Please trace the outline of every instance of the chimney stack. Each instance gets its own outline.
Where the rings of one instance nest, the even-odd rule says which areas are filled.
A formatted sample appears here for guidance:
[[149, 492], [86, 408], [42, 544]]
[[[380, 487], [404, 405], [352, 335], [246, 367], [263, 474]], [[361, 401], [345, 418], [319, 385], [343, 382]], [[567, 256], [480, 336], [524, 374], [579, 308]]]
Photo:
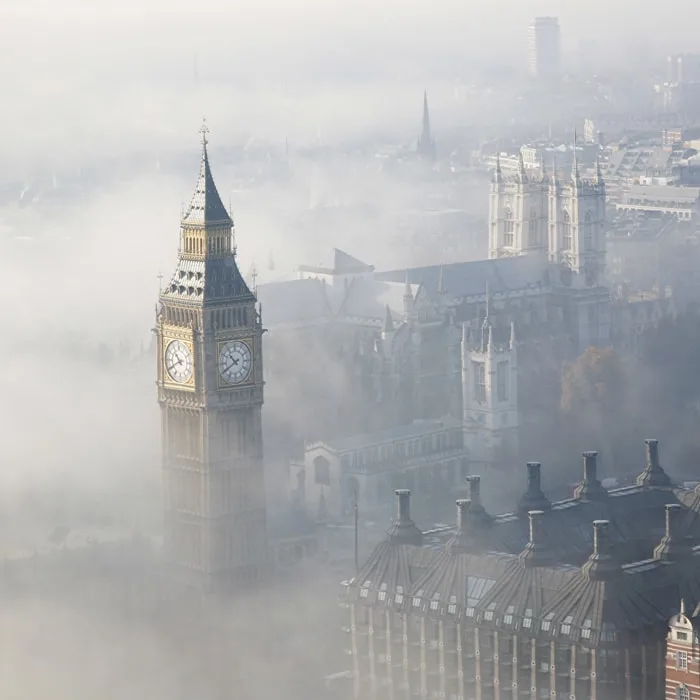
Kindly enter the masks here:
[[610, 555], [610, 545], [608, 533], [609, 521], [605, 520], [597, 520], [593, 522], [594, 531], [593, 546], [593, 553], [597, 555]]
[[478, 539], [476, 531], [471, 526], [473, 523], [473, 505], [471, 499], [460, 499], [456, 501], [457, 509], [457, 529], [447, 543], [447, 551], [451, 554], [458, 554], [473, 551], [478, 548]]
[[583, 453], [584, 463], [584, 473], [583, 480], [576, 488], [574, 492], [574, 497], [580, 500], [587, 501], [591, 501], [602, 500], [607, 497], [607, 491], [603, 488], [601, 483], [597, 477], [597, 452], [593, 451], [588, 451]]
[[459, 533], [464, 530], [466, 531], [468, 527], [468, 520], [471, 503], [471, 499], [460, 499], [456, 501], [457, 509], [457, 529]]
[[657, 470], [660, 468], [658, 447], [658, 440], [654, 439], [645, 439], [646, 451], [646, 469], [651, 470]]
[[593, 552], [584, 566], [582, 567], [585, 574], [592, 580], [604, 580], [609, 578], [622, 571], [611, 555], [611, 548], [609, 534], [609, 526], [610, 524], [608, 520], [595, 520], [593, 523], [594, 532], [593, 543]]
[[397, 498], [397, 521], [403, 523], [410, 521], [410, 490], [406, 489], [399, 489], [395, 491]]
[[472, 503], [474, 505], [478, 507], [481, 503], [480, 502], [480, 476], [476, 475], [466, 477], [466, 480], [469, 484], [469, 499]]
[[536, 492], [541, 490], [541, 464], [538, 462], [527, 462], [528, 482], [528, 491]]
[[671, 480], [660, 465], [658, 446], [658, 440], [654, 439], [645, 439], [646, 451], [646, 460], [645, 467], [641, 474], [637, 477], [637, 485], [651, 487], [667, 487], [672, 486]]
[[469, 499], [471, 503], [469, 512], [470, 516], [470, 523], [487, 525], [491, 523], [491, 517], [486, 511], [481, 502], [480, 495], [480, 481], [481, 477], [477, 475], [466, 476], [469, 487]]
[[527, 490], [520, 499], [518, 505], [518, 511], [521, 516], [527, 515], [530, 511], [534, 510], [549, 511], [552, 505], [541, 490], [541, 464], [538, 462], [527, 462]]
[[552, 554], [546, 544], [543, 529], [543, 523], [544, 511], [538, 510], [531, 510], [529, 513], [529, 523], [530, 539], [520, 556], [521, 565], [528, 567], [545, 566], [551, 563], [553, 558]]
[[399, 489], [395, 491], [397, 498], [397, 516], [387, 533], [390, 540], [397, 544], [409, 544], [417, 546], [421, 546], [423, 537], [422, 533], [411, 519], [410, 514], [410, 490], [404, 489]]
[[674, 503], [665, 505], [666, 513], [666, 524], [665, 533], [660, 542], [654, 549], [654, 559], [672, 562], [684, 559], [692, 553], [692, 547], [687, 538], [680, 534], [682, 513], [682, 508], [680, 504]]

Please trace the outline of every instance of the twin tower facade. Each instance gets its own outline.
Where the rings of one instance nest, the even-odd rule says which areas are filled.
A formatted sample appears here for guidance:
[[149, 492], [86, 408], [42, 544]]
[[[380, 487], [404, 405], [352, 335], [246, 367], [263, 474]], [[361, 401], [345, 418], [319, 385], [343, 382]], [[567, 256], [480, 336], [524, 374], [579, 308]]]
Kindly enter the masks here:
[[495, 258], [527, 254], [546, 256], [547, 262], [561, 266], [561, 281], [563, 285], [581, 289], [599, 286], [604, 276], [605, 254], [605, 224], [606, 198], [604, 181], [598, 163], [594, 179], [582, 179], [579, 173], [578, 162], [574, 154], [571, 176], [565, 180], [558, 178], [555, 169], [549, 175], [543, 161], [539, 174], [533, 175], [526, 173], [521, 155], [517, 175], [504, 177], [498, 161], [492, 180], [490, 191], [489, 258]]

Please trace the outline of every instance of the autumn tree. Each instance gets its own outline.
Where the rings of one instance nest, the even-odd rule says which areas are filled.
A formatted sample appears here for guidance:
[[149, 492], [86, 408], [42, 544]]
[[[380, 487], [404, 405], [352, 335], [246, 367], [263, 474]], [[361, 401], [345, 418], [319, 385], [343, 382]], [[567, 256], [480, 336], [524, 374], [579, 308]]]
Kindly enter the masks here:
[[561, 408], [567, 420], [570, 444], [580, 449], [600, 449], [608, 471], [614, 471], [624, 441], [628, 438], [628, 430], [632, 419], [630, 409], [631, 405], [630, 384], [626, 365], [622, 358], [614, 349], [589, 347], [576, 361], [565, 368], [562, 378]]

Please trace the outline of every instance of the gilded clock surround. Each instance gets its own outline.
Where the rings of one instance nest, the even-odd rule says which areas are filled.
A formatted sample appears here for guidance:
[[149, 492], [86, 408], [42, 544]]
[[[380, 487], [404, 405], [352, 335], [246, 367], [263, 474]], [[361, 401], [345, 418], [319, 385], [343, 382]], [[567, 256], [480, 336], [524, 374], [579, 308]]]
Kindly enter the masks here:
[[[164, 387], [184, 391], [194, 391], [196, 387], [196, 375], [197, 365], [195, 355], [193, 332], [191, 328], [184, 328], [167, 324], [162, 324], [161, 331], [162, 344], [160, 352], [161, 362], [161, 375]], [[180, 341], [190, 353], [192, 364], [192, 369], [190, 375], [187, 380], [183, 382], [179, 382], [172, 378], [168, 369], [166, 361], [167, 350], [171, 343]]]
[[[217, 385], [219, 389], [226, 390], [235, 390], [255, 383], [255, 347], [254, 338], [247, 336], [243, 337], [235, 336], [221, 337], [217, 338], [217, 366], [219, 370], [217, 374]], [[226, 346], [234, 342], [239, 342], [246, 345], [250, 356], [250, 367], [245, 378], [241, 381], [236, 383], [229, 382], [221, 375], [220, 366], [222, 352]]]

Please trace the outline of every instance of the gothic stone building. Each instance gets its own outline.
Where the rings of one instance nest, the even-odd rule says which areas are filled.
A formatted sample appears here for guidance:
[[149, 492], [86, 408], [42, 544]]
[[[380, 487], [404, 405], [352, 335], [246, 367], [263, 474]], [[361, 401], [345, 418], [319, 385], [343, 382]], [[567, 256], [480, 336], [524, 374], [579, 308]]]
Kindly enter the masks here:
[[700, 601], [700, 492], [677, 489], [659, 463], [657, 441], [647, 440], [646, 464], [635, 486], [605, 491], [596, 473], [596, 453], [584, 453], [584, 477], [571, 499], [550, 503], [541, 487], [539, 463], [529, 463], [525, 490], [513, 513], [492, 516], [483, 506], [475, 477], [471, 497], [457, 502], [457, 527], [449, 531], [420, 532], [410, 517], [408, 491], [398, 491], [398, 514], [386, 537], [351, 581], [344, 583], [355, 698], [401, 698], [420, 697], [486, 700], [554, 697], [605, 700], [683, 698], [696, 691], [698, 677], [693, 624], [687, 616], [674, 619], [668, 653], [681, 653], [677, 675], [665, 678], [669, 618], [678, 611], [679, 600]]
[[[497, 443], [493, 431], [515, 434], [521, 412], [512, 409], [512, 400], [495, 396], [504, 381], [484, 371], [481, 388], [466, 401], [461, 380], [472, 382], [472, 372], [480, 352], [485, 365], [490, 356], [482, 343], [484, 322], [488, 309], [494, 373], [509, 358], [495, 358], [510, 342], [512, 328], [517, 330], [518, 352], [519, 380], [528, 376], [536, 387], [539, 373], [551, 371], [592, 345], [608, 345], [610, 337], [610, 296], [605, 283], [605, 188], [599, 173], [591, 180], [580, 177], [576, 161], [569, 179], [554, 174], [528, 175], [523, 168], [507, 178], [497, 166], [490, 188], [489, 260], [438, 265], [382, 272], [336, 249], [329, 265], [300, 268], [299, 279], [263, 285], [258, 289], [270, 330], [266, 372], [282, 394], [279, 400], [288, 400], [299, 393], [294, 429], [297, 437], [308, 442], [323, 441], [448, 415], [461, 420], [465, 414], [482, 421], [485, 442]], [[290, 347], [307, 360], [289, 363]], [[520, 396], [534, 395], [525, 386]]]

